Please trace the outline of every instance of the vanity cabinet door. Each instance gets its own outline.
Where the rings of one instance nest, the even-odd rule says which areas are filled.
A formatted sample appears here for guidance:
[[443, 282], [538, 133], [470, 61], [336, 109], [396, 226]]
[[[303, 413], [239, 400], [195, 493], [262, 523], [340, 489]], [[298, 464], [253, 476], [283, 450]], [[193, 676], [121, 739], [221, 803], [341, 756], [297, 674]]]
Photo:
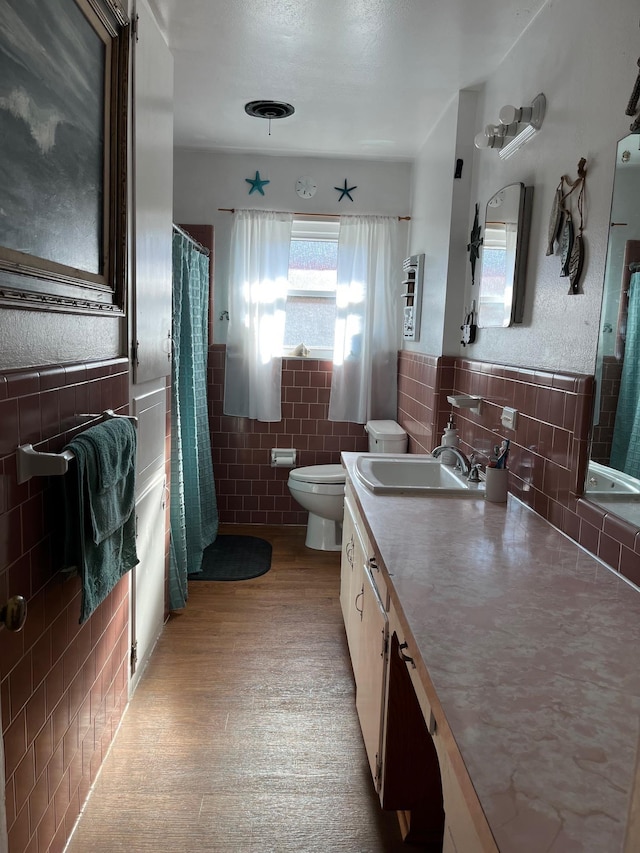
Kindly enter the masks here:
[[441, 849], [443, 841], [445, 817], [440, 767], [436, 750], [425, 716], [417, 697], [409, 670], [413, 665], [411, 651], [393, 629], [389, 644], [389, 663], [382, 777], [380, 797], [383, 808], [396, 810], [399, 814], [403, 836], [408, 842], [430, 845], [429, 849]]
[[356, 683], [356, 706], [371, 771], [377, 790], [379, 790], [382, 760], [381, 740], [388, 639], [388, 618], [370, 570], [362, 563], [361, 568], [361, 575], [363, 579], [362, 616], [358, 663], [354, 670]]
[[385, 602], [387, 591], [373, 556], [373, 552], [356, 507], [347, 491], [344, 515], [340, 598], [356, 689], [356, 705], [370, 768], [377, 790], [379, 790], [381, 757], [381, 736], [386, 676], [388, 624]]
[[394, 608], [389, 609], [390, 628], [388, 680], [383, 759], [383, 783], [380, 796], [383, 807], [397, 810], [404, 840], [433, 845], [444, 853], [499, 853], [454, 741], [442, 731], [428, 698], [413, 658], [416, 654], [413, 641], [407, 643]]
[[352, 597], [352, 591], [355, 587], [354, 576], [354, 554], [356, 533], [352, 510], [345, 499], [345, 508], [343, 521], [341, 565], [340, 602], [345, 628], [349, 621], [353, 604]]
[[353, 668], [355, 673], [357, 664], [361, 631], [362, 611], [363, 580], [361, 568], [364, 561], [364, 553], [363, 546], [357, 525], [354, 510], [348, 499], [345, 499], [345, 507], [343, 523], [342, 553], [341, 562], [341, 580], [340, 599], [348, 645]]

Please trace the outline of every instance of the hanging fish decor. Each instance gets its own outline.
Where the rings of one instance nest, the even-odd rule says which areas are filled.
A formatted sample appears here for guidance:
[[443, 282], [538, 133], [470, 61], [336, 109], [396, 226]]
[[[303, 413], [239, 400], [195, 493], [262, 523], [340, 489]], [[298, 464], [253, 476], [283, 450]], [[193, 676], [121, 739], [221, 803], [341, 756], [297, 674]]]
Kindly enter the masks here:
[[[583, 271], [585, 258], [584, 223], [584, 193], [586, 177], [586, 158], [581, 158], [578, 164], [576, 180], [572, 180], [566, 175], [562, 175], [555, 193], [549, 225], [547, 255], [554, 254], [556, 241], [559, 245], [561, 260], [560, 276], [569, 278], [570, 285], [569, 295], [581, 294], [580, 282]], [[573, 223], [576, 218], [578, 223], [576, 228]]]
[[[629, 99], [625, 114], [628, 116], [634, 116], [638, 110], [638, 106], [640, 99], [640, 71], [639, 71]], [[637, 63], [638, 68], [640, 68], [640, 58], [638, 58]]]
[[569, 294], [576, 295], [580, 293], [580, 281], [583, 269], [585, 253], [584, 246], [584, 240], [582, 234], [578, 234], [574, 240], [568, 266], [569, 270], [569, 275], [570, 287]]
[[563, 214], [563, 208], [562, 204], [563, 198], [563, 180], [562, 178], [556, 189], [550, 217], [548, 233], [548, 244], [546, 254], [548, 256], [553, 255], [555, 250], [555, 244], [559, 237], [562, 228]]
[[[636, 114], [638, 111], [638, 106], [640, 99], [640, 71], [639, 71], [626, 109], [625, 114], [629, 116], [636, 116], [630, 127], [630, 133], [636, 133], [640, 132], [640, 113]], [[640, 69], [640, 58], [637, 59], [637, 64]]]
[[560, 277], [567, 277], [569, 274], [569, 263], [573, 248], [574, 242], [574, 231], [571, 213], [567, 211], [563, 216], [563, 223], [560, 238], [560, 251], [562, 264], [561, 268]]

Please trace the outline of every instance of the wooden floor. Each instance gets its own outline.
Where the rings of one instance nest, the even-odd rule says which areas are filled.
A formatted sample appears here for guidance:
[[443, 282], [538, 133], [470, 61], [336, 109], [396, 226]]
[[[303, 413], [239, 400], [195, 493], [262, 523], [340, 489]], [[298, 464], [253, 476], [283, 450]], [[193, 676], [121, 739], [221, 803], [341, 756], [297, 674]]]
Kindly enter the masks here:
[[339, 554], [312, 551], [304, 547], [304, 528], [230, 527], [220, 532], [258, 535], [273, 542], [272, 570], [258, 579], [239, 582], [190, 582], [187, 609], [169, 620], [132, 701], [66, 853], [113, 853], [119, 851], [238, 853], [372, 853], [403, 850], [395, 814], [382, 812], [374, 792], [354, 707], [354, 688], [339, 605]]

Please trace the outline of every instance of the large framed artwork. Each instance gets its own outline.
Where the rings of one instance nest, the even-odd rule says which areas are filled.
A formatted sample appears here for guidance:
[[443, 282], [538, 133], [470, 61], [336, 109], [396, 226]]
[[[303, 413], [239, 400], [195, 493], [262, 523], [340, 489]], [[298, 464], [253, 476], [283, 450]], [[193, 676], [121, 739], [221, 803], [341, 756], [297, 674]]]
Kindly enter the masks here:
[[128, 19], [121, 0], [1, 0], [0, 5], [0, 302], [3, 306], [116, 315], [124, 311], [126, 261], [127, 155], [127, 114], [129, 31]]

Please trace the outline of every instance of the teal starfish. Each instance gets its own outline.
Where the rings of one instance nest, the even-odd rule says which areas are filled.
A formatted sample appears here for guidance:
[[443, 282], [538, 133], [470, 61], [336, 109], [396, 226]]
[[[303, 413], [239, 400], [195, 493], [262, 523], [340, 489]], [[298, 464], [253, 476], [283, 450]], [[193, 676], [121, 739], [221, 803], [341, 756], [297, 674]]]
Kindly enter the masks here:
[[259, 171], [256, 171], [254, 179], [245, 179], [246, 182], [252, 185], [249, 191], [250, 196], [254, 191], [258, 191], [261, 195], [265, 195], [263, 187], [271, 181], [261, 179]]
[[342, 200], [345, 195], [353, 202], [353, 199], [350, 193], [358, 187], [356, 186], [348, 187], [347, 178], [344, 182], [344, 187], [334, 187], [334, 189], [341, 193], [340, 198], [339, 196], [338, 203]]

